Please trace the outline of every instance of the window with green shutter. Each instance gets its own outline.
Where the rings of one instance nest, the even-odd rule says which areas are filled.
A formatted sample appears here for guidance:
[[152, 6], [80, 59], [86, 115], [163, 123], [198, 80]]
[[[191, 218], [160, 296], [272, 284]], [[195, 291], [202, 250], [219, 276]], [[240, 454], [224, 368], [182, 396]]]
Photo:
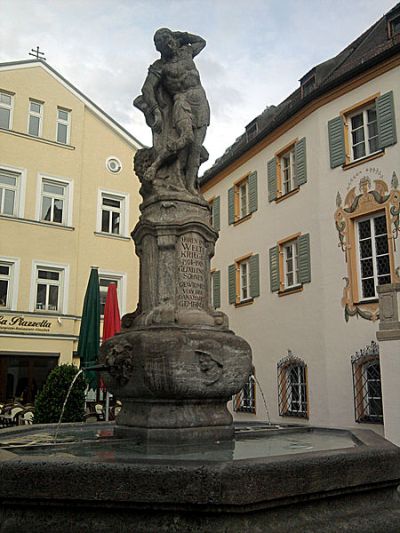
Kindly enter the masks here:
[[270, 264], [270, 283], [272, 292], [291, 292], [300, 289], [303, 284], [311, 282], [310, 238], [308, 234], [303, 235], [299, 234], [296, 236], [280, 241], [278, 245], [271, 248], [269, 252]]
[[233, 224], [246, 218], [258, 209], [258, 184], [257, 171], [254, 171], [236, 183], [233, 187], [228, 190], [228, 220], [229, 224]]
[[253, 254], [237, 261], [228, 267], [229, 300], [229, 304], [238, 304], [250, 302], [260, 295], [259, 266], [259, 254]]
[[305, 137], [297, 141], [294, 141], [276, 154], [274, 158], [269, 161], [267, 165], [268, 191], [268, 197], [270, 202], [283, 198], [298, 190], [298, 188], [307, 182], [306, 140]]
[[331, 168], [359, 161], [379, 155], [385, 148], [396, 144], [397, 140], [393, 93], [392, 91], [355, 105], [341, 112], [340, 116], [331, 119], [328, 123], [328, 131]]

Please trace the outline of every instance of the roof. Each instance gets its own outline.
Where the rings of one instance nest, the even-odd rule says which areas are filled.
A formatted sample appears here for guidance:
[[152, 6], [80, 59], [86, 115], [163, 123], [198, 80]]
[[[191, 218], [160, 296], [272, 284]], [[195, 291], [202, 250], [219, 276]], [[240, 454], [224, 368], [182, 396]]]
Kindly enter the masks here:
[[400, 52], [400, 34], [388, 35], [388, 21], [395, 16], [400, 15], [400, 2], [386, 14], [336, 56], [314, 67], [303, 76], [300, 81], [302, 85], [313, 79], [312, 89], [306, 94], [302, 94], [301, 86], [277, 106], [269, 106], [257, 117], [248, 124], [247, 129], [257, 123], [258, 127], [255, 135], [248, 135], [246, 131], [241, 135], [234, 142], [214, 164], [198, 179], [201, 186], [205, 184], [276, 129], [315, 99], [320, 96], [383, 61]]
[[96, 115], [104, 122], [137, 149], [143, 148], [145, 146], [116, 121], [69, 81], [61, 75], [45, 61], [40, 59], [35, 59], [31, 60], [25, 60], [10, 62], [0, 63], [0, 71], [20, 69], [22, 68], [41, 67], [77, 97], [82, 102]]

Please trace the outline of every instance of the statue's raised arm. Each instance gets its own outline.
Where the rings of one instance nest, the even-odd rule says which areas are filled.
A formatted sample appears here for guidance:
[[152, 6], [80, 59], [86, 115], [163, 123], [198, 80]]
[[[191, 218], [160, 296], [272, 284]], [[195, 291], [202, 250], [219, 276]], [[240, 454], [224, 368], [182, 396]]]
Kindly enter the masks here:
[[198, 196], [196, 181], [199, 167], [202, 162], [208, 159], [208, 154], [203, 145], [207, 127], [209, 123], [210, 113], [208, 102], [200, 80], [200, 76], [193, 59], [205, 47], [206, 42], [202, 37], [185, 32], [173, 31], [163, 28], [156, 31], [154, 38], [155, 47], [161, 53], [161, 58], [155, 61], [149, 68], [147, 76], [142, 88], [142, 94], [135, 99], [134, 104], [144, 113], [147, 124], [151, 127], [153, 135], [153, 148], [140, 150], [135, 157], [135, 170], [142, 182], [142, 195], [151, 195], [173, 190], [182, 190]]

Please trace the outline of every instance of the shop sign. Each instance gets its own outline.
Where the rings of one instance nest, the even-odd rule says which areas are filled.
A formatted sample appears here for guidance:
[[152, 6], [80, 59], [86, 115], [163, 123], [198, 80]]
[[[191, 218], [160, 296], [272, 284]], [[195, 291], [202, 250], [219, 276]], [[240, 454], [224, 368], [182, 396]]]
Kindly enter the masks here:
[[0, 331], [15, 332], [29, 332], [42, 333], [49, 332], [52, 325], [50, 321], [46, 319], [26, 317], [23, 315], [0, 315]]

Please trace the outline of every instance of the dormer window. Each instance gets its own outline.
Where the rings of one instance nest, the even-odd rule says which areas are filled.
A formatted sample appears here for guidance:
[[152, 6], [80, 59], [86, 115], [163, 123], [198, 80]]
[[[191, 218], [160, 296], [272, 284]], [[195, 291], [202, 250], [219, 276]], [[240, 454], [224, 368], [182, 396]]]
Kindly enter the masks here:
[[315, 89], [316, 85], [316, 79], [314, 74], [313, 76], [312, 76], [301, 83], [301, 86], [302, 98], [306, 97], [308, 95]]
[[247, 127], [246, 125], [246, 129], [247, 141], [249, 141], [255, 137], [257, 135], [258, 131], [258, 124], [256, 121], [252, 121]]
[[398, 14], [392, 18], [388, 20], [388, 35], [390, 39], [396, 35], [400, 35], [400, 14]]

